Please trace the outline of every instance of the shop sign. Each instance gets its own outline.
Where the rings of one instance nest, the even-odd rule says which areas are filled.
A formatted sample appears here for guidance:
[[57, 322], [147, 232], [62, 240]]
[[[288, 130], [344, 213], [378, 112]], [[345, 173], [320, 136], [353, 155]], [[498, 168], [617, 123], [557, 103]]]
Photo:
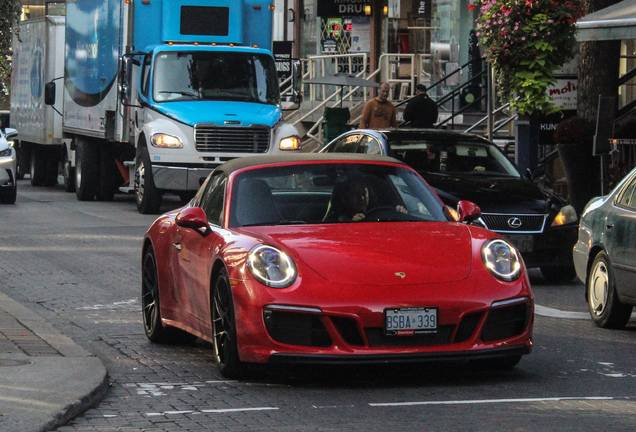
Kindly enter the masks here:
[[418, 18], [431, 19], [432, 1], [430, 0], [417, 0], [413, 2], [413, 15]]
[[292, 41], [273, 41], [273, 54], [275, 61], [278, 76], [279, 80], [279, 84], [291, 76], [292, 62]]
[[370, 0], [318, 0], [317, 9], [317, 15], [322, 17], [337, 16], [356, 16], [365, 15], [365, 6], [370, 6]]

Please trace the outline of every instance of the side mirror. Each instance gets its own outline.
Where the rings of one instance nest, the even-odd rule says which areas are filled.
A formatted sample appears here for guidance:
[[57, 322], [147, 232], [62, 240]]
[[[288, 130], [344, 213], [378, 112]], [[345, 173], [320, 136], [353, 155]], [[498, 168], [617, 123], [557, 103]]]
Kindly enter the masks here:
[[177, 215], [175, 219], [176, 224], [181, 227], [193, 229], [199, 232], [204, 237], [210, 234], [211, 230], [205, 213], [201, 207], [187, 207]]
[[119, 92], [119, 97], [123, 105], [129, 105], [131, 97], [130, 92], [131, 87], [130, 84], [131, 71], [132, 65], [131, 58], [125, 55], [120, 62], [120, 75], [118, 88]]
[[44, 93], [44, 100], [46, 105], [55, 105], [56, 99], [56, 86], [55, 82], [52, 81], [45, 84]]
[[13, 139], [18, 135], [18, 131], [16, 129], [12, 128], [5, 128], [4, 131], [5, 135], [8, 140]]
[[525, 177], [529, 180], [533, 180], [534, 178], [534, 176], [530, 168], [527, 168], [525, 172]]
[[475, 204], [469, 201], [463, 200], [458, 202], [457, 207], [457, 211], [459, 218], [459, 222], [470, 222], [477, 219], [481, 216], [481, 211], [479, 207]]
[[302, 66], [300, 61], [293, 61], [292, 64], [292, 75], [291, 73], [292, 83], [291, 96], [289, 102], [285, 103], [283, 107], [284, 110], [296, 110], [300, 108], [302, 101]]

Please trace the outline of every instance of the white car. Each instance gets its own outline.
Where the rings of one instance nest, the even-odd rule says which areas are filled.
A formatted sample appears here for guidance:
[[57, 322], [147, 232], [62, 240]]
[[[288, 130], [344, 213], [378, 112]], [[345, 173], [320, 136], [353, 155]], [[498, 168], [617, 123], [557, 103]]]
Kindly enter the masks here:
[[0, 202], [6, 204], [11, 204], [15, 203], [17, 195], [17, 178], [16, 180], [17, 164], [16, 152], [13, 146], [13, 140], [17, 133], [16, 129], [10, 128], [3, 129], [5, 130], [0, 129]]

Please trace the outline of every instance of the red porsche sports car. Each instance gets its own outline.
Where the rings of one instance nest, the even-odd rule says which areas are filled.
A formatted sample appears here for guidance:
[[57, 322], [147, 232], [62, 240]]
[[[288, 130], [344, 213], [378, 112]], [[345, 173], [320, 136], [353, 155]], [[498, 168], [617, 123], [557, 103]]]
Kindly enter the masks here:
[[146, 233], [142, 253], [142, 301], [145, 332], [150, 341], [160, 343], [196, 337], [212, 342], [216, 364], [223, 375], [236, 378], [245, 374], [248, 364], [414, 362], [430, 360], [466, 360], [498, 367], [511, 367], [531, 351], [534, 301], [526, 270], [518, 251], [498, 234], [463, 222], [479, 217], [479, 208], [466, 200], [458, 204], [459, 223], [417, 172], [395, 159], [382, 156], [335, 154], [309, 154], [237, 158], [215, 169], [188, 205], [160, 216]]

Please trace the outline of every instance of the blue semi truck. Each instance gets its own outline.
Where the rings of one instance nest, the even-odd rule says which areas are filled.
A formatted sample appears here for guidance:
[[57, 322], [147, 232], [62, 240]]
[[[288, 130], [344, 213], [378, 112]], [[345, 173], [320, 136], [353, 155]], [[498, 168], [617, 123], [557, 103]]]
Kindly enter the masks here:
[[[65, 52], [62, 101], [57, 94], [60, 81], [53, 80], [44, 86], [45, 104], [63, 114], [62, 143], [59, 154], [66, 190], [75, 190], [78, 200], [111, 200], [117, 191], [135, 193], [138, 210], [142, 213], [158, 213], [164, 193], [173, 193], [186, 200], [193, 195], [207, 175], [218, 165], [230, 159], [250, 155], [301, 150], [297, 129], [284, 122], [275, 62], [271, 52], [272, 42], [273, 0], [70, 0], [66, 3]], [[299, 75], [296, 71], [293, 86], [292, 109], [299, 105]]]

